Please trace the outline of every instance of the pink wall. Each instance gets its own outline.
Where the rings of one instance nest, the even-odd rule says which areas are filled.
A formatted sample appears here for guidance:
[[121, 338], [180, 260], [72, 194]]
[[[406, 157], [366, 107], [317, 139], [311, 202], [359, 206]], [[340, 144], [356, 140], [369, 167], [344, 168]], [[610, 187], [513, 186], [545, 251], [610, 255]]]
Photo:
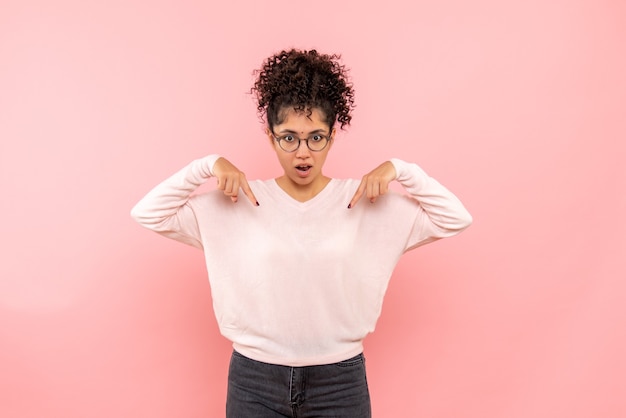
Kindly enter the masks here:
[[626, 84], [626, 3], [617, 0], [431, 1], [388, 0], [372, 7], [361, 1], [228, 1], [217, 7], [201, 1], [163, 1], [3, 0], [0, 6], [0, 179], [2, 220], [0, 278], [0, 416], [25, 418], [222, 417], [229, 346], [219, 335], [212, 315], [210, 293], [200, 252], [148, 232], [130, 221], [129, 208], [154, 184], [192, 159], [214, 151], [227, 156], [254, 178], [276, 176], [280, 170], [265, 142], [248, 92], [252, 72], [269, 53], [292, 46], [342, 53], [352, 72], [358, 96], [353, 128], [340, 136], [328, 160], [327, 174], [358, 177], [390, 156], [415, 161], [457, 193], [474, 215], [474, 225], [460, 236], [406, 254], [392, 280], [378, 329], [366, 345], [375, 417], [499, 418], [626, 417], [626, 281], [626, 175], [624, 171]]

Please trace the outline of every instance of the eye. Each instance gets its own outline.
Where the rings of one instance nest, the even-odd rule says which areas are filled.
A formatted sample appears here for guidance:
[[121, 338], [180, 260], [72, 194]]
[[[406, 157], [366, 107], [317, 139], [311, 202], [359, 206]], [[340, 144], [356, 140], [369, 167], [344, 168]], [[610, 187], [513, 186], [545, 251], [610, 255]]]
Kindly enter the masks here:
[[283, 142], [284, 141], [288, 143], [292, 143], [295, 142], [296, 139], [295, 136], [291, 135], [285, 135], [280, 138]]
[[309, 140], [315, 142], [320, 142], [324, 140], [325, 138], [324, 136], [319, 134], [314, 134], [316, 135], [312, 135]]

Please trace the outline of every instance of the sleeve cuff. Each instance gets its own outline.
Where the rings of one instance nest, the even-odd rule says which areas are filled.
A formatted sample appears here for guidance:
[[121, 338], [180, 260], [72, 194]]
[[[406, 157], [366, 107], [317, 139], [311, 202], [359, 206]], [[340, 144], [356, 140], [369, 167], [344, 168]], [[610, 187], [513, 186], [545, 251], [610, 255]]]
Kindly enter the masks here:
[[216, 162], [221, 156], [222, 155], [216, 154], [207, 155], [204, 159], [206, 166], [210, 175], [213, 176], [215, 175], [213, 169]]

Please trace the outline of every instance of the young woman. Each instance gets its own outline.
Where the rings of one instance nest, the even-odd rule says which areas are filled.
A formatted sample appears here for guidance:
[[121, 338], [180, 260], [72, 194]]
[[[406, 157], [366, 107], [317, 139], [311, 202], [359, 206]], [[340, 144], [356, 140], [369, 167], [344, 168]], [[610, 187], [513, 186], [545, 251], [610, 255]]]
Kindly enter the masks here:
[[[388, 281], [400, 256], [407, 251], [441, 238], [452, 236], [471, 225], [471, 216], [455, 196], [415, 164], [396, 159], [387, 160], [359, 180], [330, 178], [322, 172], [325, 160], [332, 147], [338, 122], [341, 128], [350, 124], [353, 107], [353, 88], [337, 55], [326, 55], [311, 51], [289, 50], [266, 59], [253, 88], [261, 115], [265, 117], [268, 146], [272, 147], [284, 173], [276, 179], [250, 181], [233, 163], [215, 154], [194, 161], [150, 191], [132, 210], [132, 216], [142, 225], [165, 236], [204, 250], [216, 318], [222, 334], [234, 343], [228, 380], [227, 417], [371, 417], [362, 341], [372, 331], [379, 316]], [[195, 195], [195, 189], [212, 177], [217, 179], [217, 190]], [[406, 195], [390, 192], [388, 185], [396, 180], [406, 189]]]

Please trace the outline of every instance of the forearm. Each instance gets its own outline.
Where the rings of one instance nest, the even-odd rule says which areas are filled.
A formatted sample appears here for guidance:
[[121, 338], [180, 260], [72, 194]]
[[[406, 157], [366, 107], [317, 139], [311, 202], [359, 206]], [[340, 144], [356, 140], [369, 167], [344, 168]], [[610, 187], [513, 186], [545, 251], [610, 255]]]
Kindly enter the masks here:
[[409, 163], [399, 159], [390, 160], [396, 169], [396, 179], [411, 197], [418, 201], [433, 226], [441, 230], [441, 236], [453, 235], [468, 227], [472, 222], [472, 217], [459, 199], [445, 187], [422, 170], [417, 164]]

